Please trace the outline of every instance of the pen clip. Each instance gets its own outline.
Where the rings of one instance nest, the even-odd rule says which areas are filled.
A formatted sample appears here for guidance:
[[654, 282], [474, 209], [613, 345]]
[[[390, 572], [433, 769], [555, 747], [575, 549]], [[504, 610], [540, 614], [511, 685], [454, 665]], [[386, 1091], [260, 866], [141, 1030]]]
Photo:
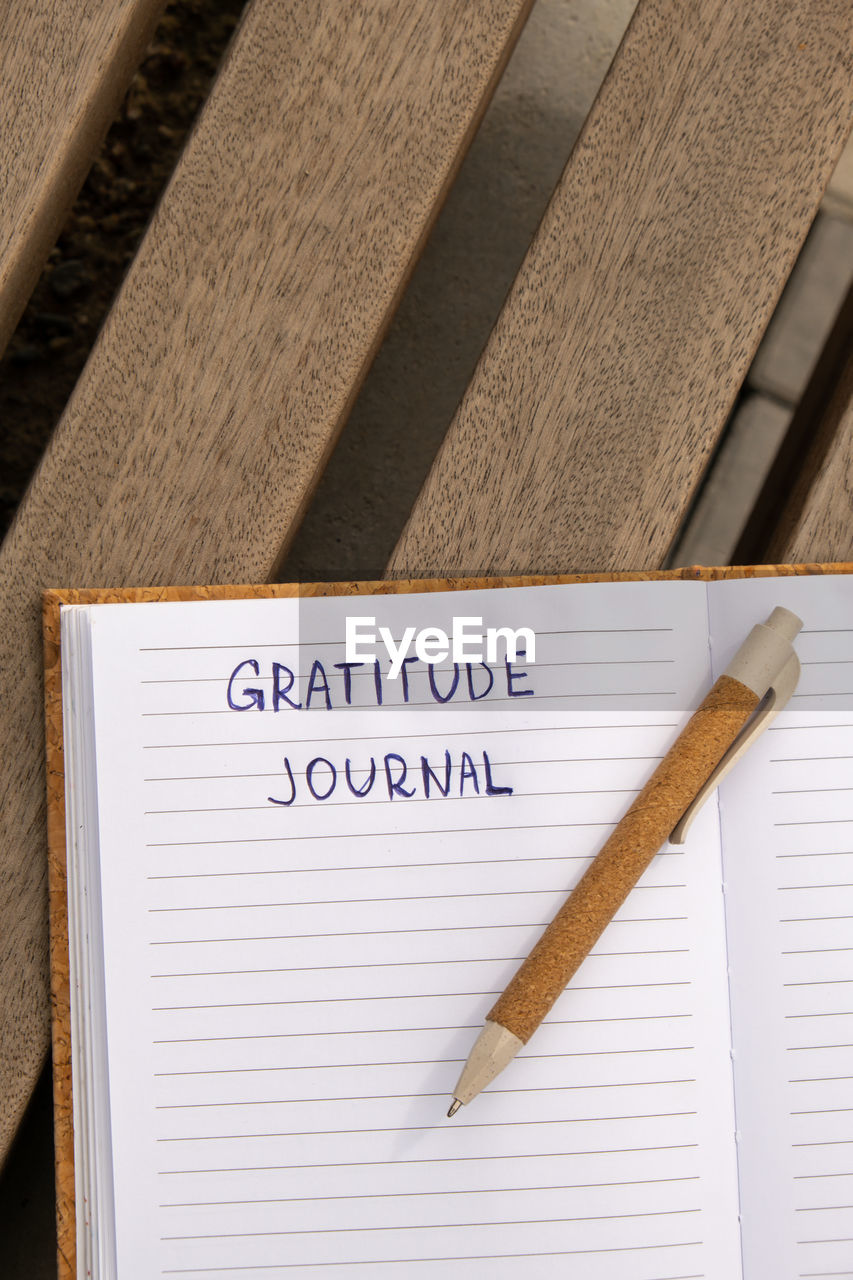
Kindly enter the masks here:
[[[782, 641], [788, 641], [788, 648], [754, 712], [682, 815], [669, 837], [669, 844], [683, 844], [689, 827], [701, 807], [719, 783], [789, 701], [796, 687], [800, 673], [800, 663], [790, 641], [802, 623], [786, 610], [774, 610], [767, 624], [754, 628], [752, 635], [735, 657], [726, 672], [754, 687], [756, 651], [762, 647], [772, 649]], [[765, 635], [770, 628], [776, 631], [780, 632], [771, 639]]]

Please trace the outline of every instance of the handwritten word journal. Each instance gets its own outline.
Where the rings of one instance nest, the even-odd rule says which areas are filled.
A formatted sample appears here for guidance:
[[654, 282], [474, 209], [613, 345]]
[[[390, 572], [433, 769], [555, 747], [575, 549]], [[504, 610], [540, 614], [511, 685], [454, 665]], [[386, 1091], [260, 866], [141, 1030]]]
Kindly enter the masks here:
[[[78, 1275], [100, 1280], [429, 1277], [583, 1276], [585, 1280], [779, 1280], [853, 1274], [853, 575], [836, 574], [713, 581], [623, 581], [374, 595], [72, 604], [61, 607], [62, 725], [66, 851], [54, 887], [67, 875], [68, 1025], [72, 1057], [73, 1175], [59, 1162]], [[533, 1039], [473, 1105], [448, 1121], [447, 1100], [487, 1010], [746, 634], [780, 604], [802, 617], [800, 683], [793, 700], [702, 810], [683, 846], [664, 846]], [[456, 616], [535, 633], [535, 650], [471, 661], [404, 659], [347, 661], [343, 637], [351, 615], [369, 615], [396, 637], [410, 627], [451, 629]]]

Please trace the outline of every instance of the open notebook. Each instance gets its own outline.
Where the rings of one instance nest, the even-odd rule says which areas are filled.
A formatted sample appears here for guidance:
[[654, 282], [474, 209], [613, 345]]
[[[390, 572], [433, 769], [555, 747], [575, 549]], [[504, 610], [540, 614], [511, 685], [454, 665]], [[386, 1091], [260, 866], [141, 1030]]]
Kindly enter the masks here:
[[[75, 606], [61, 610], [78, 1269], [98, 1277], [472, 1277], [582, 1275], [585, 1280], [853, 1276], [853, 575], [710, 582], [647, 581], [378, 596]], [[796, 646], [804, 672], [794, 700], [701, 812], [683, 847], [663, 849], [542, 1027], [497, 1082], [451, 1121], [445, 1115], [455, 1080], [488, 1008], [745, 634], [779, 604], [805, 620]], [[454, 614], [534, 632], [536, 660], [410, 663], [391, 681], [388, 658], [345, 665], [345, 618], [369, 615], [399, 638], [406, 626], [451, 628]]]

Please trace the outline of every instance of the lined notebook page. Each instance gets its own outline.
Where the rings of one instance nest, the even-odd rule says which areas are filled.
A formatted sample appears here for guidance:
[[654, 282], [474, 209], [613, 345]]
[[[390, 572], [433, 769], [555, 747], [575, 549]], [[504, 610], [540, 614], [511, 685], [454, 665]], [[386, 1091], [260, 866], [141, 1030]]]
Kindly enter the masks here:
[[750, 751], [748, 768], [735, 770], [720, 789], [730, 951], [736, 1091], [746, 1280], [853, 1276], [853, 829], [853, 578], [835, 577], [725, 583], [725, 594], [710, 588], [715, 657], [723, 666], [757, 611], [764, 615], [779, 603], [793, 610], [805, 621], [796, 645], [803, 670], [791, 707]]
[[[444, 1117], [456, 1077], [490, 1006], [710, 682], [705, 586], [646, 583], [467, 594], [463, 610], [493, 625], [527, 624], [537, 631], [536, 665], [495, 666], [492, 690], [472, 703], [464, 669], [451, 699], [439, 704], [422, 664], [408, 667], [409, 684], [384, 682], [380, 709], [372, 667], [350, 672], [349, 708], [341, 662], [344, 614], [368, 612], [393, 625], [449, 624], [459, 596], [332, 600], [105, 606], [93, 611], [104, 922], [119, 1276], [517, 1276], [550, 1276], [569, 1267], [586, 1278], [648, 1280], [739, 1275], [733, 1108], [717, 815], [713, 805], [697, 821], [687, 850], [661, 853], [540, 1031], [495, 1085], [450, 1121]], [[304, 704], [312, 671], [311, 710], [272, 709], [273, 662], [294, 671], [300, 641], [302, 673], [289, 695]], [[432, 677], [440, 697], [452, 689], [455, 675], [447, 664]], [[472, 670], [473, 692], [482, 695], [488, 676]], [[433, 769], [426, 799], [422, 755]]]

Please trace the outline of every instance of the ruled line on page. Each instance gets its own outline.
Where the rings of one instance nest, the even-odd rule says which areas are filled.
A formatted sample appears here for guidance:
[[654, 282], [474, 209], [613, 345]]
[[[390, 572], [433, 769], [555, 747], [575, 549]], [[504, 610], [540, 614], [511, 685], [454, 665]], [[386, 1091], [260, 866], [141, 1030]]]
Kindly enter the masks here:
[[[349, 971], [363, 969], [403, 968], [461, 964], [493, 964], [509, 962], [521, 962], [525, 956], [512, 957], [467, 957], [458, 959], [406, 960], [349, 966], [333, 965], [318, 965], [279, 967], [274, 968], [161, 973], [148, 975], [153, 979], [178, 979], [217, 976], [243, 976], [284, 973], [314, 973], [341, 970]], [[588, 984], [572, 983], [572, 991], [577, 992], [615, 990], [623, 991], [656, 988], [667, 988], [693, 985], [690, 979], [653, 982], [602, 984]]]
[[[575, 667], [674, 665], [675, 658], [660, 658], [642, 659], [622, 658], [601, 660], [584, 659], [549, 662], [536, 661], [529, 664], [531, 671], [543, 669], [561, 669]], [[221, 686], [228, 683], [228, 674], [204, 677], [144, 679], [139, 682], [143, 686], [151, 686], [201, 684], [215, 684]], [[372, 662], [357, 663], [365, 670], [351, 670], [349, 680], [374, 680], [374, 671]], [[436, 674], [450, 674], [454, 668], [446, 663], [428, 663], [423, 665], [415, 674], [424, 675], [428, 667]], [[345, 678], [342, 672], [333, 668], [323, 670], [328, 680], [343, 683]], [[255, 685], [274, 683], [272, 675], [251, 676]], [[398, 687], [396, 681], [402, 677], [393, 677], [388, 673], [382, 671], [382, 678], [392, 681], [393, 686]], [[413, 680], [413, 674], [409, 671], [408, 679]]]
[[853, 882], [836, 882], [834, 883], [822, 883], [790, 885], [781, 885], [777, 886], [777, 891], [781, 892], [796, 891], [820, 891], [832, 889], [840, 889], [853, 888]]
[[853, 914], [847, 914], [845, 915], [799, 916], [780, 919], [779, 924], [800, 923], [812, 923], [849, 920], [853, 919]]
[[[413, 1261], [420, 1263], [495, 1261], [540, 1257], [550, 1257], [587, 1256], [677, 1248], [700, 1247], [705, 1241], [694, 1241], [661, 1243], [538, 1252], [513, 1253], [509, 1254], [419, 1256]], [[264, 1271], [305, 1267], [305, 1263], [300, 1261], [262, 1264], [183, 1268], [165, 1269], [161, 1274], [199, 1274], [203, 1272]], [[355, 1266], [375, 1267], [385, 1265], [398, 1265], [413, 1262], [411, 1257], [389, 1259], [384, 1258], [353, 1262], [335, 1260], [322, 1262], [322, 1267]], [[704, 1280], [705, 1272], [689, 1277], [674, 1277], [673, 1280]], [[669, 1280], [665, 1276], [660, 1280]]]
[[[364, 936], [363, 931], [349, 931], [351, 932], [313, 933], [217, 937], [217, 938], [170, 939], [150, 940], [148, 946], [191, 945], [250, 942], [280, 941], [300, 939]], [[382, 930], [371, 930], [371, 937], [458, 932], [482, 932], [500, 929], [522, 929], [545, 928], [550, 920], [536, 922], [482, 925], [465, 925], [426, 927], [416, 929]], [[689, 954], [689, 948], [654, 948], [622, 951], [594, 952], [600, 957]]]
[[[168, 1006], [153, 1006], [150, 1012], [178, 1012], [243, 1008], [288, 1007], [292, 1006], [347, 1003], [348, 1004], [402, 1000], [441, 999], [445, 1000], [449, 998], [446, 992], [426, 992], [422, 992], [360, 996], [338, 996], [291, 1000], [226, 1002], [219, 1004]], [[497, 990], [469, 992], [453, 991], [453, 998], [476, 998], [496, 996], [501, 992]]]
[[[364, 936], [362, 930], [348, 932], [287, 934], [219, 937], [215, 938], [149, 940], [148, 946], [179, 946], [249, 942], [282, 941], [301, 939]], [[466, 925], [427, 927], [418, 929], [372, 930], [370, 937], [387, 937], [399, 935], [430, 934], [453, 932], [483, 932], [501, 929], [522, 929], [543, 928], [551, 921], [546, 920], [536, 922], [482, 925]], [[593, 953], [600, 957], [689, 954], [689, 948], [670, 948], [637, 949], [628, 951], [597, 951]]]
[[[314, 875], [380, 871], [397, 868], [399, 864], [382, 863], [365, 865], [293, 867], [281, 868], [258, 868], [235, 871], [186, 872], [152, 875], [146, 875], [146, 880], [150, 882], [179, 880], [229, 878], [244, 876], [293, 875]], [[510, 865], [514, 867], [523, 867], [538, 863], [590, 861], [590, 853], [562, 854], [532, 857], [488, 858], [487, 866]], [[485, 864], [485, 859], [458, 859], [449, 861], [415, 862], [405, 864], [411, 870], [480, 866]], [[659, 856], [680, 857], [685, 856], [679, 848], [660, 852]]]
[[[408, 993], [395, 993], [378, 995], [340, 996], [284, 1000], [248, 1001], [235, 1001], [196, 1005], [191, 1004], [163, 1006], [151, 1006], [151, 1012], [183, 1012], [196, 1010], [216, 1010], [242, 1008], [260, 1008], [347, 1003], [358, 1003], [404, 1000], [449, 999], [447, 992], [432, 992], [416, 991]], [[454, 991], [452, 998], [477, 998], [500, 995], [501, 991], [496, 989], [484, 991]], [[585, 988], [587, 990], [625, 990], [620, 984], [611, 987]], [[676, 984], [655, 984], [671, 986]], [[576, 992], [580, 988], [573, 988]]]
[[797, 1245], [820, 1244], [844, 1244], [853, 1243], [853, 1237], [830, 1237], [828, 1238], [822, 1238], [801, 1240], [797, 1241]]
[[[696, 1084], [695, 1077], [645, 1081], [621, 1081], [567, 1085], [547, 1085], [530, 1088], [503, 1089], [492, 1086], [490, 1093], [516, 1095], [528, 1093], [535, 1094], [576, 1091], [585, 1091], [612, 1088], [636, 1088], [691, 1084]], [[316, 1103], [317, 1097], [295, 1098], [279, 1098], [222, 1100], [200, 1103], [155, 1104], [155, 1111], [180, 1111], [240, 1106], [277, 1106]], [[442, 1098], [446, 1096], [445, 1091], [435, 1092], [369, 1094], [354, 1094], [338, 1097], [323, 1095], [321, 1103], [372, 1101], [409, 1100], [415, 1098]]]
[[[249, 649], [311, 648], [323, 646], [343, 647], [340, 635], [334, 639], [322, 640], [301, 637], [295, 641], [262, 643], [250, 642], [231, 643], [226, 645], [196, 645], [140, 646], [137, 652], [174, 652], [187, 653], [208, 650], [221, 650], [236, 649], [243, 652]], [[651, 633], [674, 634], [674, 627], [612, 627], [602, 628], [587, 628], [548, 630], [537, 629], [537, 635], [543, 635], [563, 637], [574, 635], [599, 635], [610, 634], [629, 635]]]
[[[677, 690], [612, 691], [600, 690], [568, 693], [545, 694], [537, 691], [535, 695], [536, 702], [581, 699], [592, 700], [602, 698], [675, 697]], [[208, 716], [234, 716], [234, 709], [227, 706], [223, 708], [191, 710], [151, 711], [140, 713], [144, 719], [178, 718]], [[407, 702], [389, 705], [390, 710], [437, 708], [451, 705], [456, 709], [470, 705], [467, 701], [461, 700], [457, 703], [428, 700], [416, 701], [412, 699]], [[518, 699], [527, 695], [518, 693], [510, 696], [488, 696], [489, 706], [501, 704], [516, 704]], [[335, 708], [339, 711], [355, 712], [375, 709], [375, 704], [366, 707], [353, 705]], [[533, 697], [533, 690], [528, 692]]]
[[[144, 811], [144, 816], [153, 816], [214, 813], [275, 812], [269, 808], [272, 802], [269, 798], [265, 804], [220, 806], [209, 806], [197, 808], [149, 809]], [[320, 801], [307, 800], [285, 806], [292, 812], [314, 810], [316, 803], [321, 803], [324, 810], [346, 806], [360, 809], [378, 805], [387, 805], [394, 802], [390, 796], [383, 796], [374, 800], [352, 795], [341, 801], [326, 800]], [[539, 799], [580, 795], [635, 795], [637, 787], [604, 789], [588, 792], [564, 790], [515, 792], [520, 798]], [[418, 796], [406, 797], [407, 806], [431, 803], [435, 800], [441, 799], [446, 807], [451, 803], [468, 803], [490, 799], [487, 794], [476, 791], [467, 795], [453, 796]], [[279, 773], [271, 776], [281, 779], [283, 775]], [[358, 770], [357, 773], [367, 773], [367, 770]]]
[[793, 982], [787, 982], [782, 984], [783, 989], [790, 988], [798, 988], [835, 985], [853, 984], [853, 978], [830, 978]]
[[843, 687], [842, 689], [805, 691], [791, 694], [790, 699], [792, 703], [798, 699], [833, 698], [850, 696], [852, 691]]
[[[244, 1041], [248, 1040], [297, 1039], [352, 1034], [348, 1028], [334, 1030], [249, 1034], [221, 1036], [163, 1038], [153, 1039], [151, 1043], [157, 1045], [196, 1043], [210, 1043]], [[692, 1018], [693, 1013], [637, 1015], [594, 1019], [550, 1019], [550, 1026], [556, 1026], [656, 1021]], [[463, 1024], [451, 1026], [431, 1027], [358, 1028], [359, 1033], [367, 1035], [395, 1034], [427, 1031], [431, 1032], [478, 1031], [482, 1028], [479, 1024]]]
[[[365, 838], [376, 839], [404, 836], [410, 838], [421, 836], [446, 836], [456, 834], [464, 834], [470, 837], [496, 832], [544, 830], [562, 830], [614, 826], [616, 823], [588, 822], [560, 822], [556, 823], [529, 823], [525, 824], [485, 826], [480, 825], [476, 828], [434, 828], [409, 831], [359, 832], [351, 831], [347, 833], [347, 839]], [[330, 840], [329, 833], [322, 834], [197, 840], [151, 841], [145, 843], [145, 848], [189, 848], [214, 845], [286, 843], [293, 841]]]
[[841, 1146], [853, 1144], [853, 1138], [849, 1139], [841, 1139], [825, 1140], [802, 1142], [795, 1142], [791, 1143], [792, 1148], [812, 1148], [830, 1146]]
[[[494, 768], [509, 766], [518, 767], [533, 764], [573, 764], [659, 762], [663, 757], [659, 754], [638, 756], [588, 757], [558, 757], [543, 759], [530, 759], [521, 761], [505, 760], [492, 762]], [[146, 777], [141, 780], [146, 783], [214, 781], [225, 780], [244, 780], [281, 777], [281, 769], [270, 772], [185, 775], [167, 775]], [[307, 770], [293, 770], [294, 776], [304, 777]], [[455, 736], [467, 736], [463, 731]], [[304, 745], [308, 740], [300, 740], [300, 745]], [[367, 768], [359, 771], [366, 774]], [[402, 735], [395, 735], [395, 740]], [[310, 740], [312, 745], [317, 740]], [[237, 745], [247, 745], [241, 742]]]
[[849, 1016], [853, 1016], [853, 1010], [846, 1009], [841, 1011], [835, 1010], [808, 1012], [809, 1013], [785, 1014], [784, 1016], [786, 1020], [798, 1020], [814, 1018]]
[[[328, 906], [410, 902], [415, 901], [484, 900], [490, 898], [513, 898], [543, 895], [549, 896], [566, 892], [565, 884], [541, 889], [521, 889], [459, 893], [402, 895], [387, 897], [349, 897], [341, 899], [295, 900], [272, 902], [231, 903], [195, 905], [191, 904], [172, 907], [152, 907], [146, 908], [148, 914], [178, 914], [188, 911], [238, 909], [274, 909], [290, 907]], [[627, 919], [615, 917], [611, 923], [640, 923], [687, 920], [687, 916], [677, 916]], [[636, 889], [656, 892], [685, 889], [685, 884], [668, 884], [664, 885], [637, 885]], [[389, 864], [387, 870], [399, 870], [401, 866]]]
[[[221, 1100], [204, 1102], [164, 1104], [155, 1105], [155, 1111], [181, 1111], [240, 1106], [277, 1106], [316, 1103], [319, 1099], [323, 1104], [340, 1102], [409, 1100], [413, 1098], [431, 1098], [446, 1097], [445, 1091], [432, 1092], [365, 1094], [350, 1094], [339, 1097], [323, 1095], [321, 1099], [310, 1097]], [[490, 1093], [516, 1096], [527, 1093], [539, 1095], [543, 1093], [580, 1092], [599, 1089], [655, 1087], [696, 1083], [695, 1077], [686, 1077], [646, 1081], [620, 1081], [567, 1085], [546, 1085], [533, 1088], [520, 1088], [506, 1089], [491, 1087]]]
[[[702, 1246], [703, 1240], [671, 1243], [584, 1249], [562, 1250], [505, 1254], [430, 1256], [419, 1256], [413, 1261], [420, 1263], [495, 1261], [533, 1258], [538, 1257], [561, 1257], [645, 1251], [656, 1249]], [[165, 1269], [161, 1274], [199, 1274], [203, 1272], [264, 1271], [305, 1267], [302, 1261], [230, 1266], [211, 1266]], [[413, 1262], [411, 1257], [389, 1259], [383, 1258], [352, 1262], [335, 1260], [322, 1262], [322, 1267], [399, 1265]], [[671, 1280], [705, 1280], [705, 1273], [698, 1273], [692, 1276], [674, 1277]], [[670, 1280], [666, 1276], [659, 1280]]]
[[[375, 969], [440, 966], [468, 964], [494, 964], [515, 962], [519, 963], [525, 959], [524, 954], [506, 957], [472, 957], [438, 958], [426, 960], [402, 960], [348, 965], [332, 964], [290, 966], [221, 970], [163, 972], [148, 975], [153, 979], [178, 979], [200, 977], [243, 976], [278, 973], [307, 973], [343, 971], [347, 973], [361, 969]], [[584, 985], [572, 983], [573, 991], [618, 989], [625, 990], [652, 987], [691, 986], [691, 979], [641, 983], [626, 983], [599, 985]]]
[[841, 792], [846, 793], [853, 791], [853, 787], [847, 786], [842, 787], [818, 787], [787, 789], [780, 789], [772, 791], [771, 794], [778, 795], [815, 795]]
[[[493, 767], [508, 767], [521, 768], [533, 765], [551, 765], [605, 763], [611, 764], [644, 761], [659, 761], [663, 758], [659, 753], [654, 755], [607, 757], [533, 757], [520, 760], [509, 759], [492, 761]], [[268, 772], [209, 774], [187, 776], [170, 774], [157, 777], [147, 777], [142, 780], [146, 783], [233, 780], [247, 780], [257, 778], [280, 777], [281, 769]], [[294, 777], [305, 777], [308, 770], [292, 769]], [[355, 773], [366, 775], [369, 771], [368, 767], [360, 767]], [[586, 789], [579, 789], [566, 794], [586, 794]], [[591, 794], [608, 794], [611, 789], [601, 789]], [[300, 740], [298, 745], [302, 745], [309, 740]]]
[[[348, 964], [323, 964], [218, 970], [161, 972], [147, 975], [152, 979], [176, 979], [202, 977], [244, 976], [279, 973], [352, 972], [364, 969], [375, 969], [442, 966], [464, 964], [494, 964], [515, 962], [519, 963], [525, 959], [526, 955], [500, 956], [489, 956], [482, 957], [465, 957], [383, 961], [375, 963]], [[690, 986], [693, 979], [668, 979], [654, 982], [582, 985], [573, 981], [572, 986], [573, 991], [618, 989], [622, 990], [641, 989], [651, 987]]]
[[804, 1110], [793, 1110], [789, 1113], [793, 1116], [812, 1115], [845, 1114], [853, 1111], [853, 1107], [837, 1107], [835, 1108], [812, 1109]]
[[[678, 1216], [698, 1213], [702, 1210], [696, 1207], [601, 1215], [587, 1215], [580, 1217], [541, 1218], [494, 1221], [479, 1221], [455, 1223], [421, 1223], [419, 1230], [449, 1230], [504, 1226], [534, 1226], [551, 1225], [556, 1223], [605, 1221], [666, 1216]], [[212, 1233], [203, 1235], [180, 1235], [161, 1237], [162, 1241], [218, 1240], [303, 1235], [361, 1233], [400, 1231], [402, 1227], [395, 1225], [374, 1226], [306, 1228], [261, 1232]]]
[[853, 1048], [853, 1044], [849, 1043], [834, 1043], [836, 1044], [804, 1045], [787, 1046], [785, 1050], [789, 1052], [810, 1051], [841, 1049], [849, 1049]]
[[[655, 1045], [629, 1048], [562, 1052], [558, 1054], [537, 1054], [526, 1052], [525, 1058], [532, 1061], [550, 1058], [557, 1059], [580, 1057], [605, 1057], [670, 1052], [695, 1053], [695, 1045], [663, 1046]], [[461, 1065], [464, 1058], [444, 1058], [438, 1056], [423, 1060], [386, 1060], [351, 1063], [330, 1063], [310, 1064], [309, 1070], [335, 1070], [368, 1067], [435, 1065]], [[302, 1071], [306, 1069], [302, 1064], [253, 1067], [206, 1068], [187, 1071], [153, 1072], [154, 1078], [164, 1078], [205, 1075], [238, 1074]]]
[[504, 1194], [519, 1191], [550, 1191], [593, 1190], [610, 1187], [647, 1186], [700, 1180], [700, 1174], [690, 1174], [661, 1178], [621, 1180], [606, 1182], [586, 1182], [575, 1184], [526, 1185], [480, 1188], [471, 1188], [428, 1190], [384, 1192], [326, 1196], [294, 1196], [224, 1201], [160, 1202], [159, 1208], [194, 1208], [225, 1207], [233, 1205], [274, 1204], [320, 1200], [325, 1201], [389, 1199], [420, 1197]]
[[[823, 730], [826, 728], [825, 724], [799, 724], [786, 722], [784, 725], [769, 725], [765, 731], [769, 734], [788, 733], [800, 731], [806, 731]], [[853, 722], [842, 724], [835, 724], [833, 727], [837, 729], [848, 729], [853, 728]]]
[[848, 823], [853, 821], [853, 817], [848, 818], [812, 819], [807, 819], [796, 821], [783, 821], [775, 822], [773, 825], [777, 827], [805, 827]]
[[[283, 868], [254, 868], [236, 871], [181, 872], [168, 874], [146, 875], [146, 880], [150, 882], [184, 880], [230, 878], [243, 876], [296, 875], [318, 875], [336, 873], [383, 871], [397, 868], [399, 864], [382, 863], [365, 865], [293, 867]], [[537, 863], [591, 861], [591, 855], [587, 852], [576, 854], [560, 854], [532, 857], [473, 859], [407, 863], [406, 867], [410, 870], [481, 866], [493, 866], [510, 865], [514, 867], [530, 866]], [[657, 857], [677, 858], [685, 856], [681, 848], [661, 850]]]
[[[184, 743], [164, 743], [142, 744], [142, 750], [159, 750], [262, 746], [269, 747], [290, 745], [292, 740], [288, 738], [276, 739], [264, 739], [247, 740], [237, 739], [212, 742], [208, 741]], [[676, 720], [643, 724], [575, 725], [568, 726], [564, 724], [536, 726], [536, 734], [555, 732], [568, 735], [593, 731], [621, 732], [629, 729], [672, 728], [677, 726]], [[470, 737], [497, 737], [520, 733], [531, 734], [529, 725], [522, 728], [495, 726], [481, 729], [473, 727], [469, 730], [448, 731], [442, 730], [442, 738]], [[387, 732], [365, 733], [358, 735], [312, 737], [299, 740], [301, 745], [312, 745], [351, 742], [365, 743], [387, 738]], [[432, 735], [422, 732], [405, 734], [394, 733], [394, 741], [421, 740]]]
[[[495, 1155], [461, 1155], [433, 1157], [410, 1157], [395, 1159], [310, 1163], [218, 1167], [211, 1168], [175, 1169], [157, 1170], [158, 1176], [166, 1177], [205, 1174], [256, 1173], [345, 1167], [366, 1168], [407, 1165], [473, 1163], [482, 1163], [508, 1160], [507, 1154], [503, 1152]], [[554, 1159], [642, 1154], [689, 1150], [694, 1151], [699, 1147], [697, 1142], [686, 1143], [594, 1149], [583, 1149], [566, 1152], [524, 1152], [510, 1155], [511, 1161]]]
[[[191, 904], [173, 907], [147, 907], [148, 914], [179, 914], [187, 912], [215, 910], [279, 909], [297, 906], [302, 907], [348, 905], [362, 905], [380, 903], [394, 903], [419, 901], [482, 900], [486, 898], [515, 898], [525, 896], [552, 896], [565, 891], [565, 885], [552, 888], [529, 890], [486, 891], [482, 893], [452, 893], [444, 895], [407, 895], [395, 897], [381, 897], [333, 899], [324, 899], [313, 901], [302, 901], [203, 904], [199, 905]], [[682, 916], [613, 919], [612, 924], [663, 922], [684, 922], [688, 917]], [[662, 886], [644, 886], [656, 890], [681, 888], [685, 886], [666, 885]]]
[[[281, 1132], [263, 1132], [251, 1134], [184, 1135], [172, 1137], [159, 1137], [154, 1140], [159, 1143], [260, 1140], [272, 1139], [400, 1132], [434, 1133], [435, 1125], [403, 1125], [394, 1127], [380, 1126], [357, 1128], [338, 1128], [327, 1130], [288, 1130]], [[467, 1130], [518, 1128], [548, 1125], [576, 1124], [685, 1118], [697, 1115], [696, 1111], [684, 1110], [658, 1113], [585, 1117], [552, 1117], [542, 1120], [502, 1120], [494, 1122], [468, 1121], [465, 1126]]]
[[814, 851], [804, 851], [785, 853], [778, 853], [774, 855], [778, 859], [825, 857], [850, 856], [853, 854], [853, 850], [818, 850]]
[[[298, 1170], [322, 1169], [371, 1169], [378, 1167], [409, 1165], [456, 1165], [484, 1164], [498, 1160], [506, 1161], [507, 1156], [503, 1152], [497, 1156], [417, 1156], [395, 1160], [360, 1160], [325, 1162], [312, 1165], [240, 1165], [226, 1166], [221, 1169], [158, 1169], [158, 1178], [179, 1178], [199, 1174], [264, 1174], [268, 1172], [292, 1172]], [[695, 1142], [665, 1143], [656, 1147], [604, 1147], [590, 1151], [524, 1152], [511, 1157], [512, 1162], [524, 1160], [577, 1160], [582, 1156], [624, 1156], [645, 1155], [665, 1151], [695, 1151], [699, 1145]]]
[[853, 1080], [853, 1075], [843, 1075], [841, 1076], [825, 1076], [792, 1078], [787, 1082], [791, 1084], [804, 1083], [841, 1082]]
[[784, 956], [789, 955], [811, 955], [840, 953], [853, 951], [853, 947], [825, 947], [821, 948], [810, 948], [784, 950], [779, 953]]
[[809, 660], [801, 660], [801, 667], [826, 666], [836, 666], [849, 665], [853, 664], [853, 659], [831, 658], [833, 659]]

